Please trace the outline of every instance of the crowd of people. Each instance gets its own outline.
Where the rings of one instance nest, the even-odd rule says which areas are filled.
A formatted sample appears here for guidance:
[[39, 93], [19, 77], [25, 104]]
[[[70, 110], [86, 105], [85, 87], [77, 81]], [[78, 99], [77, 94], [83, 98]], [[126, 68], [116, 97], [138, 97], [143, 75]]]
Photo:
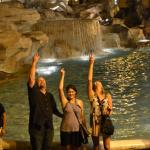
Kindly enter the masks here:
[[[83, 100], [82, 100], [77, 97], [78, 92], [76, 87], [72, 84], [66, 85], [66, 91], [64, 91], [64, 81], [66, 72], [65, 68], [60, 68], [60, 78], [58, 90], [59, 92], [59, 97], [63, 113], [58, 110], [56, 104], [55, 99], [52, 93], [47, 91], [46, 81], [44, 77], [40, 76], [41, 77], [36, 77], [36, 69], [38, 62], [40, 58], [38, 51], [33, 57], [32, 63], [29, 72], [27, 85], [28, 89], [29, 111], [30, 112], [29, 117], [29, 131], [30, 139], [32, 150], [52, 150], [52, 144], [54, 135], [53, 118], [53, 114], [54, 114], [62, 119], [60, 127], [60, 142], [63, 150], [80, 150], [83, 143], [81, 139], [80, 126], [80, 122], [82, 122], [86, 128], [86, 121], [84, 113], [84, 104]], [[103, 128], [105, 126], [104, 123], [106, 120], [110, 120], [110, 116], [112, 113], [112, 101], [111, 94], [105, 91], [101, 81], [97, 80], [98, 81], [93, 82], [94, 56], [93, 53], [90, 53], [89, 58], [88, 88], [87, 92], [88, 94], [89, 102], [91, 107], [90, 110], [90, 125], [92, 130], [91, 135], [93, 143], [93, 150], [100, 150], [100, 136], [104, 137], [103, 138], [103, 144], [105, 150], [110, 150], [110, 138], [113, 133], [105, 132]], [[2, 104], [0, 104], [0, 140], [5, 133], [6, 123], [6, 113]], [[107, 125], [108, 131], [109, 129], [109, 125]]]

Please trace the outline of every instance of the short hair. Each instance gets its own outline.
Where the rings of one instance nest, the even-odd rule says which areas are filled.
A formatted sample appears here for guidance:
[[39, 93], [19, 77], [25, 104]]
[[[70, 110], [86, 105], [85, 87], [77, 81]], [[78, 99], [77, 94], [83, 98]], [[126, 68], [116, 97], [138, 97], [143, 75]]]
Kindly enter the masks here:
[[69, 84], [68, 86], [67, 84], [66, 91], [67, 93], [69, 89], [73, 89], [77, 94], [77, 90], [75, 86], [76, 85]]

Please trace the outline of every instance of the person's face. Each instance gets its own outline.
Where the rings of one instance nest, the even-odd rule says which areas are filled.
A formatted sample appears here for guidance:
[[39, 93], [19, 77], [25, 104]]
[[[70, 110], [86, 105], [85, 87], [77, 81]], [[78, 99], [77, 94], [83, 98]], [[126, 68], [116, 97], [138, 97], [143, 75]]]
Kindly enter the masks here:
[[69, 100], [72, 99], [74, 99], [76, 96], [76, 91], [70, 88], [69, 88], [67, 92], [67, 96]]
[[37, 81], [37, 84], [40, 89], [44, 89], [42, 88], [46, 89], [46, 82], [44, 78], [43, 77], [39, 77]]
[[96, 81], [94, 84], [95, 88], [95, 90], [97, 90], [101, 92], [103, 91], [103, 86], [101, 82], [100, 81]]

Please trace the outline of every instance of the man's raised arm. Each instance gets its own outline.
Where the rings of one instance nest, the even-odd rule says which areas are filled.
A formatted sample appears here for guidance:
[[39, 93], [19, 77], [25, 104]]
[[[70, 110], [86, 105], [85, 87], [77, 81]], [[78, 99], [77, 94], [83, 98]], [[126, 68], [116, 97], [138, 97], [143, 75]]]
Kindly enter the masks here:
[[39, 59], [40, 57], [38, 53], [36, 53], [33, 58], [31, 66], [29, 73], [28, 80], [29, 87], [32, 88], [34, 86], [35, 82], [35, 81], [36, 67]]

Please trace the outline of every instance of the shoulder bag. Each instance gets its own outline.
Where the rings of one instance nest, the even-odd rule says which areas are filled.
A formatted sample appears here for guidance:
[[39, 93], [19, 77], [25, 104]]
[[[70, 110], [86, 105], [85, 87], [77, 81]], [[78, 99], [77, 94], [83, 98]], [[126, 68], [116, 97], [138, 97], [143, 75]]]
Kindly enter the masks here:
[[79, 123], [79, 127], [80, 137], [83, 144], [87, 144], [88, 142], [88, 138], [90, 134], [87, 128], [78, 118], [77, 114], [73, 111]]

